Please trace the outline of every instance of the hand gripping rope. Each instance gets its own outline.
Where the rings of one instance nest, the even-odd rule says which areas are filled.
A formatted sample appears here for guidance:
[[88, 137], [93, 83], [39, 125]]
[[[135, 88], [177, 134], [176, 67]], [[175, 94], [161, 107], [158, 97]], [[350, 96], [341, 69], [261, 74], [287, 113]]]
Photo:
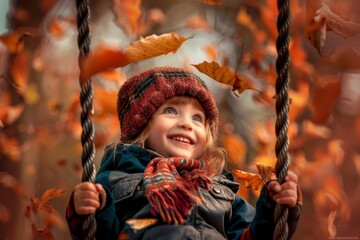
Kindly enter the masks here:
[[[277, 22], [278, 36], [276, 44], [278, 55], [276, 62], [277, 79], [276, 80], [276, 116], [277, 114], [275, 130], [277, 138], [275, 149], [277, 160], [275, 168], [275, 173], [280, 184], [283, 183], [289, 169], [290, 161], [288, 152], [289, 146], [288, 131], [289, 119], [288, 121], [289, 101], [288, 91], [289, 87], [289, 71], [290, 56], [289, 52], [290, 34], [290, 0], [277, 0], [278, 10], [278, 17]], [[287, 223], [288, 215], [288, 208], [283, 205], [276, 205], [274, 216], [275, 228], [273, 238], [275, 240], [284, 240], [288, 239], [288, 227]]]
[[[81, 135], [81, 143], [83, 148], [82, 157], [82, 165], [83, 169], [82, 178], [82, 182], [94, 182], [96, 173], [94, 161], [95, 156], [94, 133], [94, 127], [90, 117], [93, 111], [93, 96], [92, 83], [91, 79], [86, 79], [86, 81], [80, 81], [81, 90], [80, 97], [80, 103], [82, 108], [81, 117], [82, 132]], [[77, 16], [78, 41], [79, 55], [79, 66], [81, 71], [82, 66], [81, 61], [90, 53], [90, 36], [89, 21], [90, 17], [89, 0], [76, 0]], [[95, 239], [96, 227], [96, 222], [94, 214], [87, 216], [83, 224], [83, 239]]]
[[[289, 119], [288, 121], [289, 101], [288, 91], [289, 85], [289, 70], [290, 56], [289, 52], [290, 34], [290, 4], [289, 0], [277, 0], [278, 10], [278, 17], [277, 21], [278, 37], [276, 42], [276, 46], [278, 54], [276, 65], [277, 76], [276, 83], [276, 112], [277, 116], [275, 129], [277, 138], [275, 149], [277, 160], [275, 171], [278, 181], [282, 184], [289, 170], [290, 161], [288, 152], [289, 146], [288, 131]], [[81, 88], [80, 101], [82, 109], [81, 116], [81, 123], [82, 127], [81, 142], [83, 147], [82, 160], [83, 171], [82, 182], [88, 181], [93, 182], [95, 178], [96, 171], [94, 161], [95, 154], [94, 137], [94, 127], [90, 117], [93, 109], [93, 104], [92, 81], [89, 79], [80, 83]], [[79, 66], [81, 71], [81, 60], [88, 55], [90, 51], [90, 36], [89, 21], [90, 15], [89, 4], [89, 0], [76, 0], [79, 56]], [[274, 215], [274, 220], [276, 224], [273, 237], [274, 240], [284, 240], [288, 239], [288, 227], [287, 223], [288, 213], [288, 207], [277, 204]], [[83, 224], [83, 232], [86, 234], [85, 239], [95, 239], [96, 227], [96, 221], [93, 213], [87, 217]]]

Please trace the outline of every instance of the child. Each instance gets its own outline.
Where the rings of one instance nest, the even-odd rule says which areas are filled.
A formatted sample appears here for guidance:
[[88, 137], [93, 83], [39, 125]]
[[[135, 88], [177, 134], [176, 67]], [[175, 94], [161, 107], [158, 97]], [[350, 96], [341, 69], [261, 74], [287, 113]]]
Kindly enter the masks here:
[[[70, 200], [66, 215], [73, 238], [81, 238], [82, 220], [89, 214], [96, 213], [97, 229], [96, 235], [97, 239], [216, 239], [272, 239], [274, 228], [274, 211], [276, 203], [290, 206], [288, 222], [290, 236], [294, 233], [300, 213], [297, 192], [297, 176], [290, 171], [281, 187], [277, 181], [271, 181], [263, 188], [255, 209], [236, 193], [239, 187], [230, 176], [222, 175], [225, 162], [225, 154], [223, 149], [215, 146], [218, 129], [218, 110], [213, 96], [208, 90], [203, 81], [193, 74], [177, 68], [163, 67], [154, 68], [134, 76], [126, 81], [119, 91], [117, 107], [121, 131], [120, 142], [107, 148], [94, 184], [87, 182], [81, 183], [76, 186]], [[147, 227], [133, 230], [129, 224], [128, 219], [153, 221]]]

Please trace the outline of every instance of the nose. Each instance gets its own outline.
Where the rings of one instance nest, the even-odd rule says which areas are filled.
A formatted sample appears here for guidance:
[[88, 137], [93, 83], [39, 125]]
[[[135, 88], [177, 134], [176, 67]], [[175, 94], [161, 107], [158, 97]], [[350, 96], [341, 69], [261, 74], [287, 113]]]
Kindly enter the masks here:
[[193, 130], [192, 121], [189, 119], [185, 117], [183, 117], [179, 119], [178, 123], [178, 127], [181, 128], [188, 130]]

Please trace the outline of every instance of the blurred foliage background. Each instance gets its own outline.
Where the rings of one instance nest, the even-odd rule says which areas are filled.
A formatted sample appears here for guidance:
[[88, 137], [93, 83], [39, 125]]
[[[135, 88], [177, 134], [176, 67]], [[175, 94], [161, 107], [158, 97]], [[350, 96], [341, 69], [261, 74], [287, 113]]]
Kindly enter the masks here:
[[[101, 46], [110, 46], [123, 50], [132, 42], [149, 35], [175, 32], [189, 38], [176, 53], [150, 59], [121, 68], [108, 70], [93, 76], [94, 92], [94, 113], [96, 156], [95, 165], [99, 166], [104, 147], [119, 138], [119, 128], [116, 112], [116, 93], [127, 77], [154, 66], [168, 65], [183, 67], [203, 77], [215, 95], [221, 114], [219, 143], [229, 151], [228, 169], [237, 169], [257, 173], [255, 162], [274, 166], [276, 161], [274, 150], [276, 138], [274, 131], [275, 125], [274, 94], [276, 50], [275, 43], [277, 35], [276, 25], [277, 11], [275, 0], [224, 0], [220, 1], [176, 0], [90, 1], [91, 19], [91, 49]], [[79, 79], [75, 0], [0, 0], [0, 172], [0, 239], [70, 239], [64, 216], [68, 199], [74, 186], [81, 181], [81, 164]], [[303, 193], [303, 211], [298, 228], [293, 239], [326, 239], [333, 237], [359, 238], [360, 209], [357, 202], [360, 197], [360, 35], [360, 4], [354, 0], [292, 0], [290, 87], [289, 137], [290, 143], [291, 169], [297, 173]], [[218, 83], [196, 70], [192, 65], [205, 61], [216, 61], [246, 75], [257, 90], [247, 90], [238, 97], [231, 91], [231, 87]], [[240, 194], [254, 205], [258, 193], [242, 184]]]

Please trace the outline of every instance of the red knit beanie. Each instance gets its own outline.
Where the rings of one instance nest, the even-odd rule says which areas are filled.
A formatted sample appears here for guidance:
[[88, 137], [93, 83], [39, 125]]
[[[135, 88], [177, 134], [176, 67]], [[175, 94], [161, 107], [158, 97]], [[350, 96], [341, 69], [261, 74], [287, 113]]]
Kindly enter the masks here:
[[218, 109], [214, 98], [212, 94], [201, 79], [195, 75], [189, 72], [179, 68], [169, 67], [160, 67], [147, 70], [132, 77], [125, 81], [118, 94], [117, 108], [121, 131], [121, 142], [131, 142], [140, 134], [155, 111], [167, 100], [176, 96], [187, 96], [196, 98], [205, 110], [206, 118], [210, 122], [212, 137], [216, 139], [218, 124]]

